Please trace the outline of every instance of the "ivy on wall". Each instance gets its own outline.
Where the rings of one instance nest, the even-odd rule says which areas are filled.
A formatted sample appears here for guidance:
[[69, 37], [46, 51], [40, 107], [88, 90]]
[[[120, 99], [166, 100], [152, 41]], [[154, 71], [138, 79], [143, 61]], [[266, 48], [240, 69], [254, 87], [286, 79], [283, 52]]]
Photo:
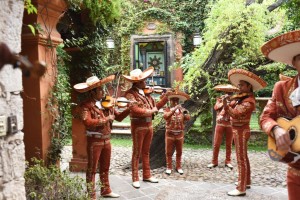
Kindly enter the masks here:
[[191, 1], [171, 0], [152, 1], [148, 3], [144, 3], [143, 1], [127, 0], [129, 1], [123, 1], [121, 5], [122, 11], [122, 16], [119, 22], [114, 27], [114, 40], [120, 40], [121, 46], [117, 47], [121, 53], [121, 66], [127, 66], [124, 70], [128, 71], [130, 64], [130, 57], [129, 53], [130, 47], [130, 35], [135, 34], [143, 34], [139, 31], [145, 26], [145, 22], [156, 21], [161, 22], [156, 30], [156, 34], [172, 33], [176, 38], [176, 33], [182, 33], [183, 37], [181, 43], [183, 46], [183, 54], [190, 52], [194, 49], [192, 42], [192, 37], [195, 32], [200, 32], [203, 28], [204, 23], [203, 22], [207, 15], [209, 9], [206, 5], [211, 0], [197, 0]]

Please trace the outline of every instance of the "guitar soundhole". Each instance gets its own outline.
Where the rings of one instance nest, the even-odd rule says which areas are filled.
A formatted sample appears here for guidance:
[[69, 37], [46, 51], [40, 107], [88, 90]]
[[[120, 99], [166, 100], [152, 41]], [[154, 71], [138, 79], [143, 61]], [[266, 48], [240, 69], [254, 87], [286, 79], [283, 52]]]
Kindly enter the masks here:
[[294, 128], [292, 128], [289, 130], [290, 140], [294, 141], [296, 136], [296, 132]]

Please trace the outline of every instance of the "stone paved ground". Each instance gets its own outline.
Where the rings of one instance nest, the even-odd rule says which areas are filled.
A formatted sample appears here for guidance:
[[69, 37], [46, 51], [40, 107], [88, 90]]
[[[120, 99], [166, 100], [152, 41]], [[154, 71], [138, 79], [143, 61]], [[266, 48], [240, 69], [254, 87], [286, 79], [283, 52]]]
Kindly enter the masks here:
[[[237, 172], [235, 155], [235, 151], [232, 152], [232, 163], [234, 167], [233, 171], [224, 167], [225, 150], [220, 150], [219, 161], [219, 166], [215, 168], [211, 169], [206, 168], [207, 164], [211, 162], [212, 150], [210, 149], [200, 149], [196, 150], [190, 149], [183, 149], [183, 166], [184, 174], [180, 175], [174, 171], [170, 176], [164, 174], [165, 167], [160, 167], [162, 168], [152, 170], [153, 175], [159, 179], [174, 180], [199, 181], [200, 182], [216, 183], [233, 184], [237, 179]], [[259, 152], [249, 151], [249, 158], [252, 172], [251, 177], [253, 186], [264, 186], [284, 188], [286, 187], [286, 164], [275, 162], [270, 160], [266, 152]], [[111, 169], [110, 171], [112, 175], [118, 175], [131, 177], [131, 170], [123, 170], [123, 167], [131, 161], [131, 147], [121, 147], [113, 146], [111, 165]], [[62, 168], [68, 168], [68, 162], [71, 158], [71, 146], [67, 146], [64, 150], [63, 157]]]

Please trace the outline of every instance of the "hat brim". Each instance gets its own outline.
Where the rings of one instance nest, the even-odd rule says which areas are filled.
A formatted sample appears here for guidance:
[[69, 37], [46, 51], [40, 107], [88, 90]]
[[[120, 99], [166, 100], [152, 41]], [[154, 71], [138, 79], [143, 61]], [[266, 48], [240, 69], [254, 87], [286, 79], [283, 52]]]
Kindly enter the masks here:
[[253, 91], [256, 91], [265, 88], [267, 84], [265, 81], [258, 76], [253, 73], [246, 70], [240, 69], [233, 69], [228, 72], [228, 78], [231, 83], [235, 86], [239, 86], [238, 85], [241, 80], [244, 81], [245, 81], [251, 84], [253, 88]]
[[279, 74], [279, 77], [280, 81], [285, 81], [290, 80], [293, 78], [282, 74]]
[[268, 58], [275, 61], [287, 64], [293, 67], [292, 62], [293, 57], [300, 54], [300, 30], [296, 30], [298, 31], [293, 31], [283, 34], [272, 39], [264, 44], [261, 48], [262, 53]]
[[222, 85], [218, 85], [213, 88], [213, 89], [217, 91], [228, 92], [239, 92], [239, 88], [236, 87], [232, 85], [228, 84], [220, 84]]
[[114, 80], [115, 79], [115, 75], [111, 75], [107, 77], [98, 81], [91, 85], [89, 85], [86, 83], [79, 83], [73, 86], [74, 89], [78, 92], [83, 93], [89, 91], [93, 89], [101, 86], [105, 84]]
[[148, 68], [142, 72], [141, 76], [139, 77], [134, 77], [134, 78], [130, 76], [125, 75], [121, 75], [128, 81], [133, 82], [138, 82], [146, 79], [147, 78], [153, 73], [154, 69], [153, 67], [150, 67]]
[[181, 101], [185, 101], [191, 98], [190, 97], [188, 94], [187, 94], [183, 92], [179, 91], [178, 92], [174, 91], [176, 92], [171, 92], [168, 94], [168, 98], [169, 100], [173, 98], [178, 98], [180, 102]]

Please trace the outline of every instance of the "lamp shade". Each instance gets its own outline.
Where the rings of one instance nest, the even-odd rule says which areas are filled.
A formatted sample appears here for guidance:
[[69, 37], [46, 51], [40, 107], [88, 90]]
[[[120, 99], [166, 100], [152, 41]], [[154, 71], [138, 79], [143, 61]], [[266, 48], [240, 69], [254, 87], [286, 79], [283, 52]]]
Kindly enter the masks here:
[[114, 40], [112, 38], [108, 38], [106, 41], [107, 47], [109, 49], [114, 49], [115, 47]]
[[194, 46], [198, 46], [202, 43], [202, 39], [200, 35], [198, 34], [200, 33], [196, 33], [195, 35], [194, 33], [193, 40], [193, 44]]

